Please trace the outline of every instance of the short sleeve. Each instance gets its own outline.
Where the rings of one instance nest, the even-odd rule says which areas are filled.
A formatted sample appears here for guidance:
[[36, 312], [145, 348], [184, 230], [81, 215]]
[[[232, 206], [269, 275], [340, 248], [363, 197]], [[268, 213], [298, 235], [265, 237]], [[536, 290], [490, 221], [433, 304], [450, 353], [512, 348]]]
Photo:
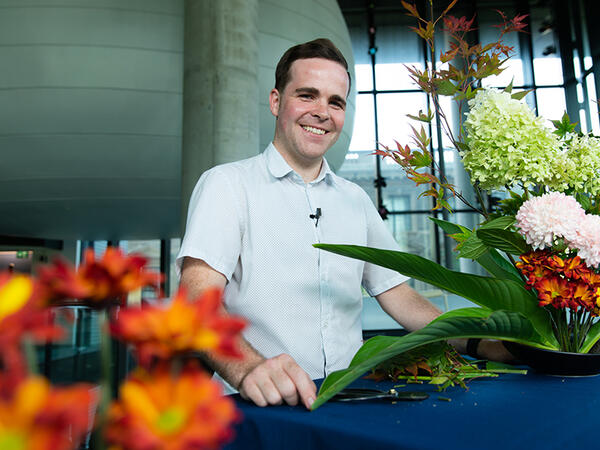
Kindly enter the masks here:
[[[401, 249], [377, 211], [370, 198], [363, 192], [363, 201], [367, 224], [367, 247], [398, 251]], [[408, 280], [409, 278], [395, 271], [370, 263], [366, 263], [364, 267], [363, 274], [362, 285], [369, 294], [374, 297]]]
[[230, 173], [219, 168], [214, 168], [204, 173], [197, 183], [190, 199], [185, 234], [176, 261], [177, 271], [180, 275], [183, 259], [187, 256], [203, 260], [215, 270], [223, 274], [229, 282], [236, 267], [240, 254], [243, 231], [243, 224], [240, 204], [241, 194], [235, 195], [236, 178], [234, 173]]

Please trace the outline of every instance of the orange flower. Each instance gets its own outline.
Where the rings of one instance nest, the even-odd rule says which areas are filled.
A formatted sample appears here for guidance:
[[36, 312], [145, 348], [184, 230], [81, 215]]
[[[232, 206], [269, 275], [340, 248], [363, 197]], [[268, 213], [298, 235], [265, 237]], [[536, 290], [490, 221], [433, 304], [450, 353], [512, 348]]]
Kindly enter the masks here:
[[40, 377], [31, 377], [22, 381], [18, 386], [11, 397], [7, 399], [0, 399], [0, 449], [51, 450], [76, 449], [90, 427], [90, 408], [95, 401], [95, 397], [90, 390], [90, 386], [84, 385], [73, 386], [68, 388], [52, 388], [46, 379]]
[[586, 274], [591, 273], [591, 271], [583, 262], [579, 256], [573, 258], [569, 258], [565, 260], [565, 265], [563, 271], [565, 276], [574, 280], [578, 280], [582, 278]]
[[114, 336], [136, 346], [140, 364], [147, 366], [153, 358], [166, 359], [178, 354], [197, 351], [213, 351], [221, 356], [240, 357], [237, 342], [240, 332], [245, 326], [244, 320], [221, 313], [221, 289], [208, 289], [198, 299], [188, 300], [183, 290], [179, 290], [171, 303], [152, 306], [145, 306], [141, 309], [123, 309], [110, 327]]
[[44, 299], [49, 302], [67, 299], [85, 298], [88, 294], [88, 290], [82, 279], [78, 277], [75, 268], [70, 264], [60, 258], [56, 258], [51, 264], [39, 267], [37, 272], [38, 276], [36, 287]]
[[571, 296], [571, 292], [572, 288], [568, 281], [563, 278], [555, 277], [550, 277], [538, 281], [535, 286], [538, 293], [539, 303], [540, 306], [544, 306], [550, 304], [556, 308], [564, 308], [569, 306], [568, 302]]
[[588, 311], [593, 311], [596, 306], [595, 299], [594, 290], [590, 288], [589, 284], [583, 283], [577, 283], [574, 290], [572, 295], [574, 304], [579, 305]]
[[158, 290], [162, 278], [161, 274], [145, 270], [147, 259], [139, 255], [124, 255], [120, 248], [108, 247], [101, 259], [96, 260], [93, 249], [86, 250], [83, 264], [77, 271], [69, 264], [60, 260], [55, 260], [50, 266], [40, 269], [39, 274], [40, 290], [47, 299], [54, 300], [69, 298], [75, 298], [83, 300], [91, 300], [93, 305], [101, 307], [116, 301], [124, 303], [127, 293], [145, 286], [151, 286]]
[[107, 426], [105, 432], [107, 443], [115, 449], [145, 450], [215, 449], [232, 438], [233, 432], [230, 425], [240, 417], [231, 398], [222, 396], [221, 387], [207, 375], [194, 366], [189, 366], [177, 377], [171, 376], [166, 366], [162, 366], [153, 373], [138, 370], [120, 387], [120, 399], [111, 405], [108, 414]]
[[548, 266], [547, 262], [549, 255], [547, 251], [534, 251], [520, 256], [520, 261], [516, 262], [516, 266], [526, 278], [526, 283], [528, 288], [534, 285], [541, 279], [545, 278], [553, 273], [552, 268]]
[[52, 324], [52, 312], [46, 309], [34, 294], [34, 284], [30, 277], [21, 274], [13, 275], [3, 272], [0, 276], [0, 366], [2, 366], [4, 383], [0, 385], [0, 395], [5, 391], [10, 392], [14, 387], [26, 374], [26, 366], [20, 345], [22, 337], [26, 335], [38, 341], [59, 338], [62, 334], [62, 330]]
[[88, 249], [85, 255], [85, 261], [79, 272], [83, 280], [88, 286], [90, 298], [97, 301], [111, 298], [115, 299], [124, 297], [128, 293], [145, 286], [154, 286], [157, 290], [163, 276], [158, 273], [146, 271], [147, 259], [139, 254], [124, 255], [120, 248], [108, 247], [100, 260], [96, 260], [92, 249]]

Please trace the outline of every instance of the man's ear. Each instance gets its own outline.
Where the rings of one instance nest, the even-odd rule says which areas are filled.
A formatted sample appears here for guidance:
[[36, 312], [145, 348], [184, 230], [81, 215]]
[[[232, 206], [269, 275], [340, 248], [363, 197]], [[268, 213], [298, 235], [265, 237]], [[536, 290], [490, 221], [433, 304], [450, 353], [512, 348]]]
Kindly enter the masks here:
[[275, 117], [278, 117], [280, 104], [280, 94], [278, 90], [274, 88], [270, 92], [269, 100], [270, 108], [270, 109], [272, 113]]

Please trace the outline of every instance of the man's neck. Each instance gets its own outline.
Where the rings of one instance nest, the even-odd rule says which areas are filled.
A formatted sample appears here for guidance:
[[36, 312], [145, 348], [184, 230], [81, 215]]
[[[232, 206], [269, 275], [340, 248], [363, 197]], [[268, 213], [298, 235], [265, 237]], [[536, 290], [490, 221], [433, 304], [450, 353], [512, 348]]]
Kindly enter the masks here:
[[319, 176], [323, 163], [323, 159], [322, 157], [317, 160], [298, 160], [292, 157], [288, 154], [278, 149], [276, 142], [273, 141], [273, 145], [289, 166], [302, 178], [305, 183], [309, 183], [315, 180]]

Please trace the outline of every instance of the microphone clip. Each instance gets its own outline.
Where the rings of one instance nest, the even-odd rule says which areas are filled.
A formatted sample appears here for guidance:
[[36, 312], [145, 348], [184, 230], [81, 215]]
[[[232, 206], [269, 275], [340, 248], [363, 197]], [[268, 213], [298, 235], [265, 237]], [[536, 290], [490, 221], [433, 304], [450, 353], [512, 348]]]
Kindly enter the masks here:
[[322, 215], [321, 208], [316, 208], [316, 210], [315, 214], [310, 214], [309, 216], [310, 218], [315, 220], [315, 228], [318, 224], [319, 219]]

